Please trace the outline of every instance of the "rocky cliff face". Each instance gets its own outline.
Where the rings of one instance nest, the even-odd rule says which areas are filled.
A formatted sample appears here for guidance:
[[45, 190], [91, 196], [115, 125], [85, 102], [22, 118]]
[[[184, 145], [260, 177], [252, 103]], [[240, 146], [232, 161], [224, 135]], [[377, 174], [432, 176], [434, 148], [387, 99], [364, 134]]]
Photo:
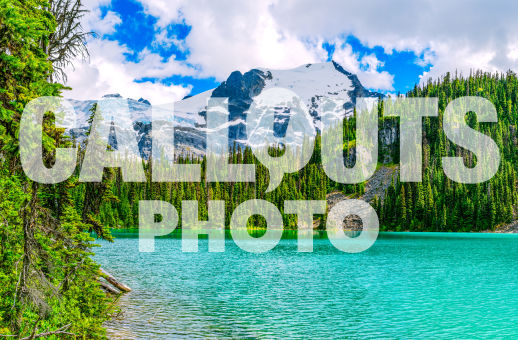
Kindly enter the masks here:
[[399, 150], [399, 124], [394, 120], [386, 120], [379, 126], [378, 139], [378, 161], [385, 164], [392, 163], [396, 161], [395, 157]]

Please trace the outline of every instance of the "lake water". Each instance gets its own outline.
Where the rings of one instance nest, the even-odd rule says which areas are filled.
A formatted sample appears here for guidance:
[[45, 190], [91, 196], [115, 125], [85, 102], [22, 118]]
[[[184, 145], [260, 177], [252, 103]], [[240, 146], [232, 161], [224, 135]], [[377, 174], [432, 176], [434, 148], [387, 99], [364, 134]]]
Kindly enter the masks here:
[[139, 339], [213, 338], [279, 339], [294, 338], [320, 339], [347, 338], [518, 338], [518, 235], [492, 234], [382, 233], [372, 248], [362, 253], [350, 254], [338, 251], [323, 237], [315, 237], [314, 253], [298, 253], [296, 239], [284, 239], [271, 251], [261, 254], [245, 253], [228, 238], [225, 253], [207, 253], [207, 240], [200, 240], [200, 253], [181, 253], [181, 240], [175, 238], [157, 239], [155, 253], [139, 253], [136, 233], [115, 233], [116, 243], [99, 242], [103, 246], [95, 249], [95, 259], [107, 270], [133, 288], [133, 292], [123, 296], [120, 303], [124, 311], [124, 318], [107, 323], [112, 338]]

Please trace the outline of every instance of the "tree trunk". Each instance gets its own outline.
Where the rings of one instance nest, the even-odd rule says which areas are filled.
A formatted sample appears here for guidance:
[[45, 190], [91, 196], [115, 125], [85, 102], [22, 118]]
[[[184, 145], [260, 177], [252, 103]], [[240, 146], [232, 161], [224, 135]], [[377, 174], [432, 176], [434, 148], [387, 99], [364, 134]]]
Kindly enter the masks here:
[[124, 292], [130, 292], [131, 290], [131, 288], [124, 284], [120, 282], [114, 277], [103, 269], [101, 268], [100, 267], [100, 271], [103, 277], [111, 284], [120, 290]]

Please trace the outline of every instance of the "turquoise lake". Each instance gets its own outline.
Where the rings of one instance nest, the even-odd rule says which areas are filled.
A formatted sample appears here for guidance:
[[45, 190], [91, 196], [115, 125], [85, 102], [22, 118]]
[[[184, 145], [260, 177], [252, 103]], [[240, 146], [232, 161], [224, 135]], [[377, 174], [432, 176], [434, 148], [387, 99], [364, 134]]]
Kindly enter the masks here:
[[335, 249], [325, 237], [316, 235], [313, 253], [297, 253], [297, 239], [285, 238], [271, 251], [261, 254], [247, 253], [236, 246], [230, 238], [226, 242], [226, 251], [222, 253], [207, 253], [207, 239], [201, 239], [199, 253], [181, 253], [181, 239], [175, 238], [157, 239], [155, 253], [139, 253], [137, 234], [115, 232], [116, 241], [112, 243], [101, 241], [102, 247], [95, 248], [95, 259], [108, 271], [134, 290], [121, 298], [120, 304], [124, 312], [123, 318], [111, 321], [107, 325], [111, 338], [140, 339], [212, 338], [217, 339], [285, 339], [290, 338], [321, 339], [366, 338], [412, 339], [419, 338], [518, 338], [518, 235], [494, 234], [412, 233], [381, 233], [375, 244], [365, 252], [351, 255]]

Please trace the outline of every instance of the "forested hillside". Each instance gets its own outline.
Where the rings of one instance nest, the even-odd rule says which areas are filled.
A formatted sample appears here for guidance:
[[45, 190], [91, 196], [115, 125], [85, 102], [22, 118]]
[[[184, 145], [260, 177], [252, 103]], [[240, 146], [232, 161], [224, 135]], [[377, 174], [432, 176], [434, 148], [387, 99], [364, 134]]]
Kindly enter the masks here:
[[[439, 117], [426, 117], [423, 122], [423, 181], [419, 183], [401, 183], [396, 175], [383, 197], [375, 197], [370, 203], [377, 209], [382, 230], [451, 231], [477, 231], [493, 229], [500, 224], [514, 220], [517, 201], [515, 164], [517, 160], [516, 145], [516, 123], [518, 119], [518, 79], [512, 71], [505, 74], [492, 74], [477, 72], [467, 77], [446, 75], [441, 79], [414, 88], [407, 96], [412, 97], [439, 97]], [[325, 199], [328, 193], [340, 191], [349, 197], [361, 197], [366, 184], [346, 185], [329, 180], [323, 170], [320, 160], [320, 140], [317, 136], [314, 154], [309, 164], [298, 173], [285, 175], [281, 185], [271, 193], [265, 193], [268, 183], [268, 172], [255, 158], [249, 149], [233, 149], [231, 162], [256, 163], [256, 183], [151, 183], [124, 183], [117, 172], [113, 176], [110, 186], [114, 197], [101, 205], [100, 216], [103, 225], [128, 228], [138, 226], [138, 200], [158, 199], [170, 202], [181, 212], [181, 200], [199, 200], [200, 213], [206, 217], [206, 200], [222, 199], [226, 201], [227, 226], [232, 212], [239, 203], [252, 198], [261, 198], [273, 202], [282, 212], [284, 200], [301, 199]], [[499, 171], [490, 181], [476, 185], [456, 184], [445, 176], [441, 166], [441, 156], [463, 155], [468, 167], [474, 160], [470, 153], [452, 144], [446, 137], [442, 127], [442, 113], [452, 99], [468, 95], [481, 96], [490, 100], [496, 106], [499, 122], [478, 124], [475, 115], [468, 115], [470, 126], [492, 137], [500, 148], [502, 159]], [[344, 152], [347, 165], [354, 161], [355, 143], [355, 117], [344, 121]], [[380, 154], [378, 159], [388, 165], [397, 165], [399, 160], [399, 143], [385, 145], [384, 138], [380, 138]], [[383, 105], [379, 104], [380, 130], [394, 128], [399, 136], [396, 118], [383, 117]], [[81, 184], [73, 190], [76, 206], [80, 210], [87, 184]], [[285, 227], [296, 228], [295, 215], [284, 215]], [[201, 162], [203, 172], [205, 161], [182, 159], [183, 162]], [[149, 176], [149, 163], [146, 168]]]
[[[518, 81], [515, 73], [510, 71], [505, 74], [491, 74], [478, 71], [468, 77], [454, 76], [448, 73], [441, 79], [433, 82], [429, 81], [425, 86], [417, 86], [407, 95], [411, 97], [439, 97], [439, 117], [426, 118], [424, 123], [423, 170], [423, 183], [402, 183], [398, 181], [389, 187], [386, 198], [382, 204], [376, 203], [378, 213], [385, 228], [392, 230], [470, 231], [493, 229], [500, 224], [511, 222], [516, 216], [517, 193], [516, 189], [517, 181], [515, 167], [518, 160], [516, 126], [518, 119]], [[463, 156], [467, 166], [473, 165], [472, 154], [451, 143], [446, 137], [442, 128], [442, 115], [447, 104], [453, 99], [467, 95], [484, 97], [495, 105], [498, 116], [498, 123], [478, 123], [474, 114], [467, 114], [467, 121], [470, 126], [490, 136], [498, 145], [501, 155], [500, 169], [491, 180], [480, 184], [461, 184], [453, 182], [444, 175], [441, 165], [441, 156]]]

